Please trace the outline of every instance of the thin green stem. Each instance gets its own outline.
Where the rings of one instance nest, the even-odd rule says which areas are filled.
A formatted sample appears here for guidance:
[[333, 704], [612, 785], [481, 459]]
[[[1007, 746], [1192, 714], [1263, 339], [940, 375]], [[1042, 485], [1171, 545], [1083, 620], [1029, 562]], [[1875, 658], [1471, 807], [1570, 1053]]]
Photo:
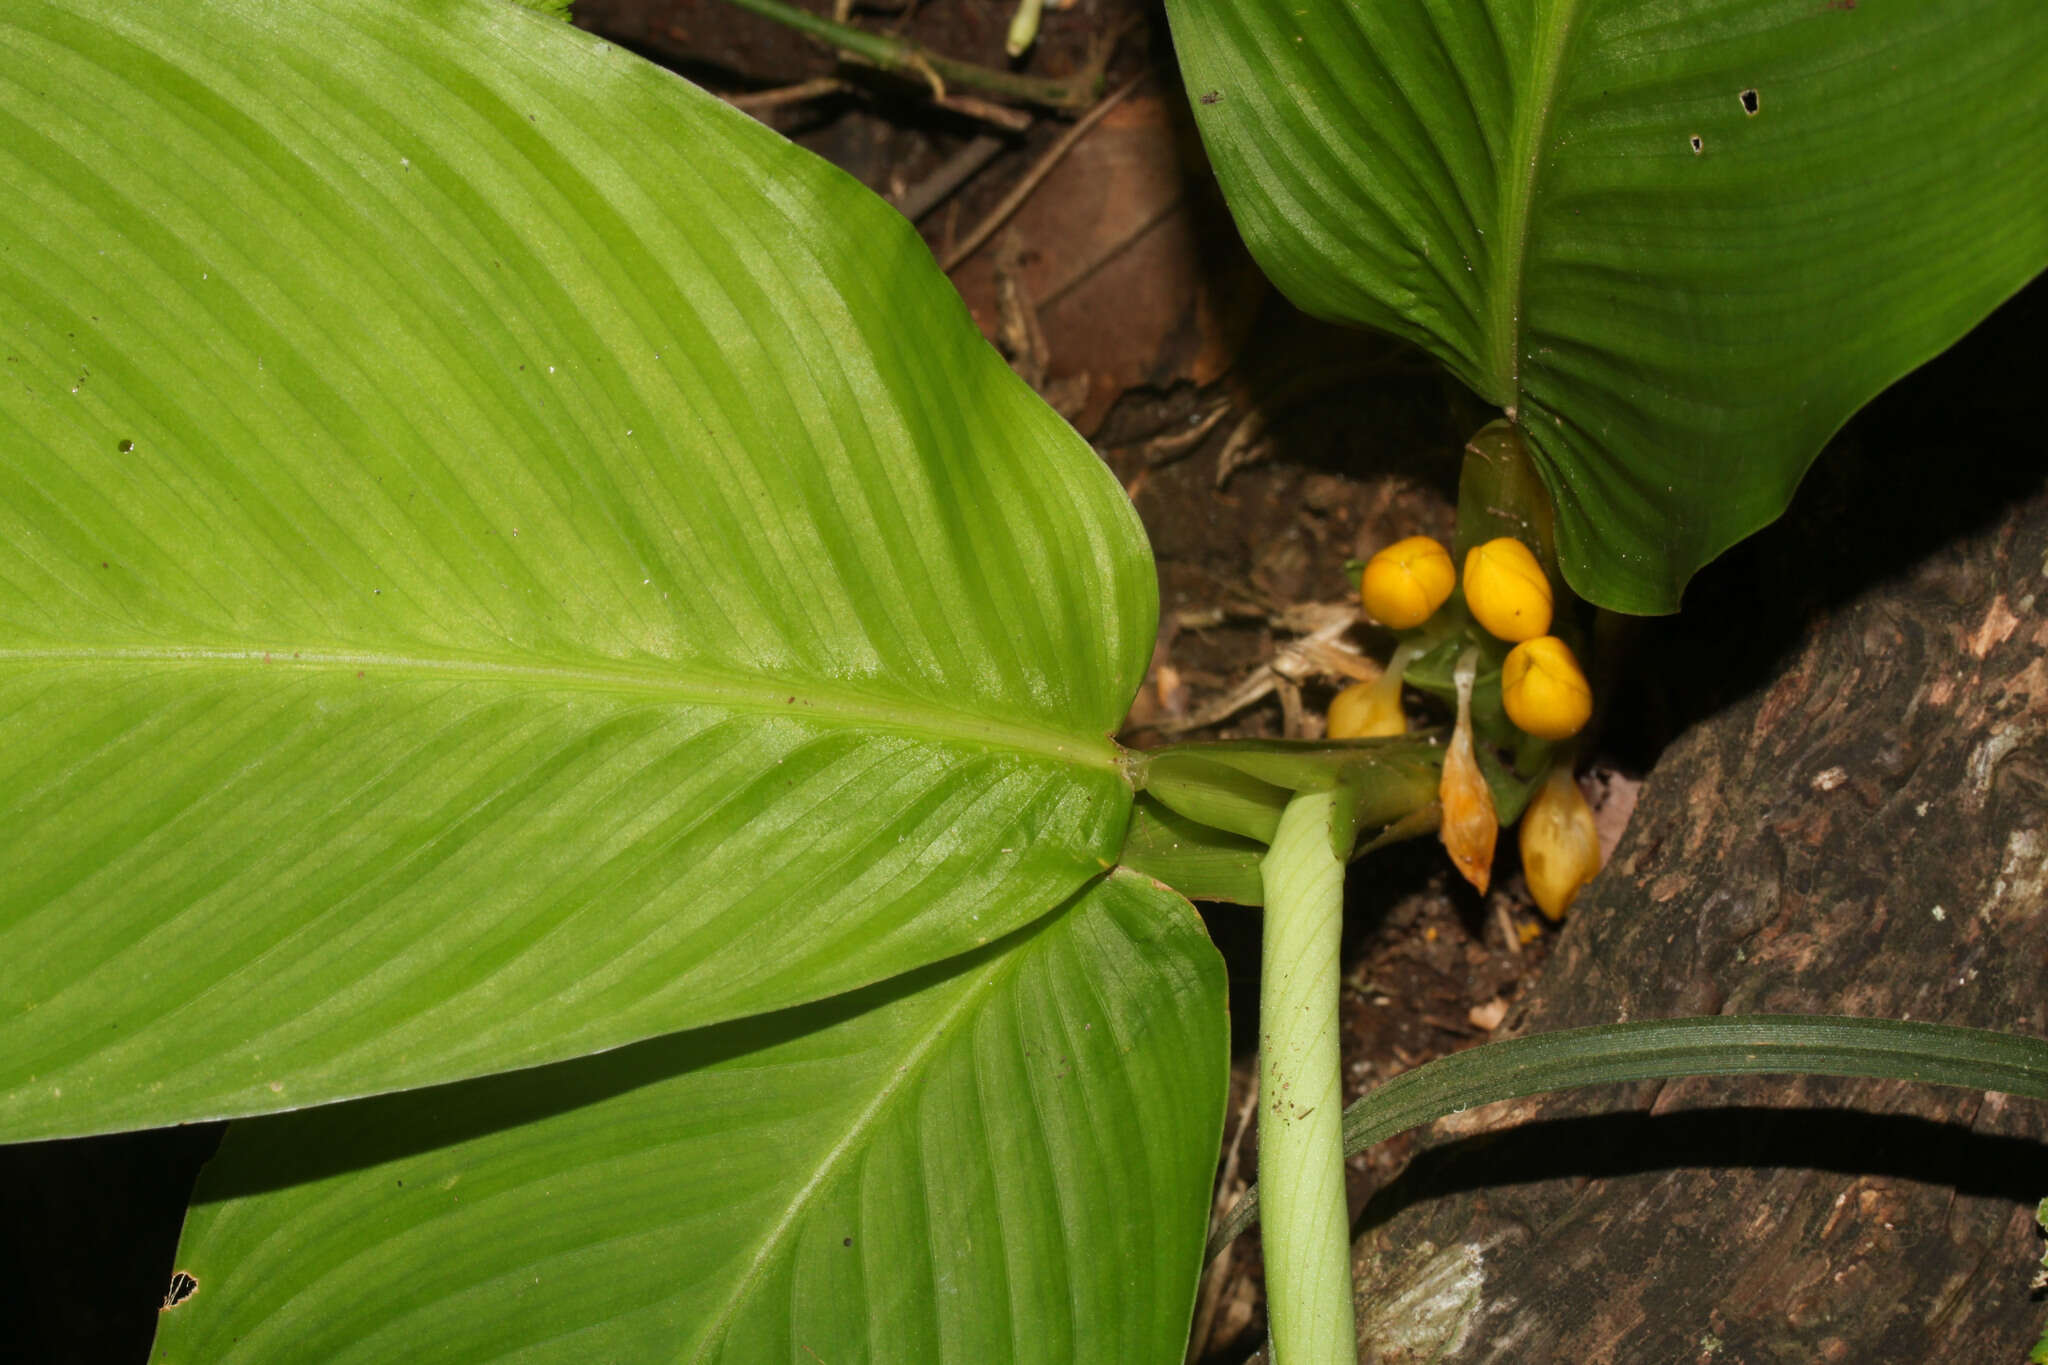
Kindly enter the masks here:
[[1339, 959], [1344, 865], [1332, 850], [1329, 829], [1335, 795], [1327, 792], [1298, 795], [1285, 808], [1269, 851], [1261, 865], [1265, 899], [1261, 993], [1259, 1152], [1265, 1204], [1265, 1270], [1274, 1365], [1348, 1365], [1356, 1354], [1342, 1143], [1342, 1097], [1339, 1064]]
[[1048, 108], [1072, 110], [1088, 107], [1101, 91], [1102, 73], [1099, 68], [1077, 80], [1063, 81], [1021, 75], [941, 56], [909, 40], [873, 33], [817, 15], [780, 0], [726, 0], [730, 4], [816, 38], [843, 52], [883, 69], [926, 81], [937, 81]]

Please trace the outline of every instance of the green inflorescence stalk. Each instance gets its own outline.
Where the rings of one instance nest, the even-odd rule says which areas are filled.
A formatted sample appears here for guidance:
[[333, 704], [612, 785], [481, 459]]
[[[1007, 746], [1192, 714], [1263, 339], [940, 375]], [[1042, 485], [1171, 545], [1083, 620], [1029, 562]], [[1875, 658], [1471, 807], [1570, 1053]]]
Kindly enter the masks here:
[[1260, 1095], [1258, 1135], [1264, 1208], [1265, 1268], [1274, 1365], [1349, 1365], [1356, 1352], [1341, 1130], [1343, 1110], [1339, 1064], [1339, 962], [1344, 864], [1332, 851], [1329, 827], [1334, 796], [1310, 792], [1291, 799], [1261, 868], [1265, 900], [1260, 1016]]

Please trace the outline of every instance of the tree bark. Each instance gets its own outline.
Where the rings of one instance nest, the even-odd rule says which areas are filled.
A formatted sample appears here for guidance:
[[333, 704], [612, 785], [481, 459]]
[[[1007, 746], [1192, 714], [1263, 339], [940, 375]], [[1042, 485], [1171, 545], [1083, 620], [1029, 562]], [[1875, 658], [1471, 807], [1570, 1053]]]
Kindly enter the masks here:
[[[2048, 498], [2040, 490], [2042, 438], [2025, 420], [2019, 448], [1916, 451], [1844, 465], [1747, 566], [1743, 594], [1817, 595], [1788, 608], [1800, 624], [1767, 685], [1691, 728], [1659, 759], [1612, 866], [1583, 894], [1542, 981], [1508, 1021], [1508, 1034], [1686, 1014], [1803, 1012], [1915, 1018], [2048, 1036]], [[2021, 1362], [2048, 1319], [2048, 1302], [2027, 1287], [2042, 1254], [2033, 1205], [2048, 1193], [2048, 1106], [1988, 1093], [1849, 1080], [1753, 1078], [1610, 1087], [1490, 1106], [1436, 1124], [1403, 1175], [1370, 1202], [1355, 1246], [1362, 1359], [1373, 1362]], [[1840, 548], [1887, 527], [1918, 528], [1954, 498], [1884, 509], [1854, 502], [1856, 482], [1890, 471], [1938, 485], [1977, 478], [1976, 502], [1943, 526], [1969, 528], [1910, 565], [1872, 565]], [[1674, 637], [1665, 662], [1710, 659], [1712, 648]]]

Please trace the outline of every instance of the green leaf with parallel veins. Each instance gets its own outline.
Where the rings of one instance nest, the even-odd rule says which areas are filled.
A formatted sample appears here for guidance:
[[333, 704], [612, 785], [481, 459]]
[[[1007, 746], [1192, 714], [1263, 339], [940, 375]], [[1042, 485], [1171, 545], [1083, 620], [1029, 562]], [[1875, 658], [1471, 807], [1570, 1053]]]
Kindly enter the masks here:
[[203, 1178], [176, 1262], [198, 1288], [160, 1323], [157, 1357], [165, 1361], [607, 1360], [824, 1361], [1179, 1361], [1187, 1332], [1229, 1068], [1223, 965], [1188, 905], [1133, 874], [1107, 878], [1056, 918], [967, 959], [835, 1000], [534, 1071], [236, 1124]]
[[1692, 572], [1779, 514], [1821, 444], [1872, 395], [1952, 342], [2048, 263], [2048, 10], [2039, 0], [1903, 0], [1855, 5], [1783, 0], [1168, 0], [1174, 36], [1202, 135], [1234, 213], [1259, 262], [1293, 300], [1316, 315], [1388, 329], [1433, 351], [1473, 390], [1520, 422], [1557, 509], [1558, 555], [1571, 586], [1600, 605], [1638, 613], [1673, 611]]
[[0, 12], [0, 628], [0, 1141], [268, 1111], [533, 1065], [852, 989], [989, 942], [1040, 916], [1115, 859], [1131, 796], [1108, 740], [1143, 672], [1157, 610], [1149, 554], [1127, 499], [1094, 455], [988, 349], [912, 229], [857, 183], [666, 73], [546, 17], [488, 0], [195, 0], [169, 8], [98, 0], [15, 0]]
[[[1812, 1075], [1868, 1077], [1991, 1090], [2048, 1103], [2048, 1039], [1929, 1022], [1818, 1015], [1736, 1015], [1637, 1021], [1564, 1030], [1496, 1041], [1427, 1063], [1395, 1078], [1345, 1109], [1343, 1150], [1349, 1156], [1440, 1117], [1498, 1101], [1580, 1086], [1695, 1076]], [[1211, 1236], [1210, 1255], [1244, 1231], [1258, 1215], [1257, 1189], [1241, 1198]]]

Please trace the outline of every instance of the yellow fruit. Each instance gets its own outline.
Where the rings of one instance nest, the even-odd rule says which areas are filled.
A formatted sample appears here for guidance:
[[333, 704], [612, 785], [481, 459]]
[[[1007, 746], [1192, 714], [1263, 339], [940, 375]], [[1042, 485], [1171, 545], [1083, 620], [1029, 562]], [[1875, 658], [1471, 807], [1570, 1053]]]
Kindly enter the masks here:
[[1517, 642], [1543, 636], [1549, 631], [1553, 612], [1553, 594], [1548, 580], [1532, 552], [1519, 540], [1503, 536], [1471, 549], [1465, 561], [1464, 588], [1467, 605], [1480, 625], [1500, 639]]
[[1439, 791], [1441, 811], [1440, 837], [1459, 872], [1483, 895], [1488, 888], [1499, 823], [1491, 792], [1476, 762], [1471, 740], [1470, 699], [1478, 650], [1468, 649], [1453, 672], [1458, 694], [1457, 723], [1442, 766]]
[[1326, 737], [1333, 739], [1351, 739], [1396, 736], [1407, 733], [1407, 721], [1401, 704], [1400, 675], [1390, 668], [1377, 682], [1355, 684], [1340, 691], [1330, 704], [1327, 715]]
[[1359, 683], [1346, 688], [1332, 700], [1327, 717], [1327, 737], [1333, 739], [1352, 739], [1397, 736], [1407, 733], [1407, 722], [1400, 700], [1398, 683], [1391, 689], [1383, 688], [1380, 683]]
[[1554, 768], [1523, 816], [1518, 837], [1527, 885], [1542, 912], [1552, 920], [1562, 920], [1580, 889], [1600, 870], [1601, 858], [1594, 817], [1567, 765], [1561, 764]]
[[1446, 549], [1433, 538], [1414, 535], [1378, 551], [1368, 562], [1361, 578], [1361, 598], [1366, 611], [1389, 628], [1408, 629], [1423, 624], [1448, 599], [1455, 584], [1455, 568]]
[[1554, 636], [1543, 636], [1517, 645], [1507, 656], [1501, 672], [1502, 702], [1511, 722], [1535, 737], [1552, 741], [1563, 740], [1577, 733], [1591, 716], [1592, 702], [1590, 688], [1568, 646]]

